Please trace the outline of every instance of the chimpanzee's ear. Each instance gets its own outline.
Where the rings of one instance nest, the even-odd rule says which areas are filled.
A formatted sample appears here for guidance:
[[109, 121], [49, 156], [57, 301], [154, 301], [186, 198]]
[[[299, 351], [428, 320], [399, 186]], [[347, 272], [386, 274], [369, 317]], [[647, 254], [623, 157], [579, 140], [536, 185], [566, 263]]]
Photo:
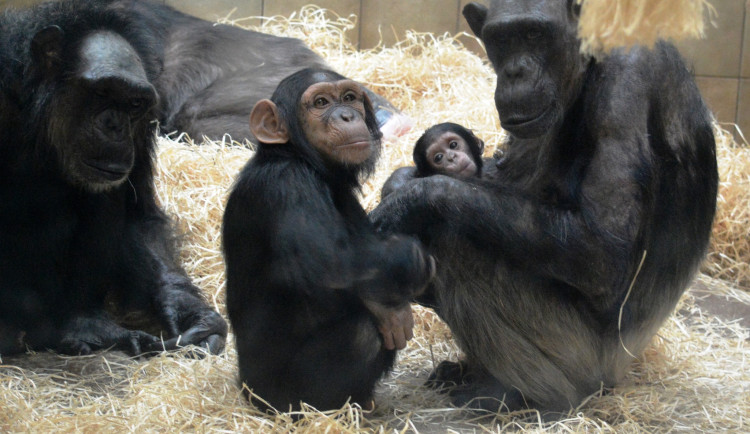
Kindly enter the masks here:
[[362, 93], [363, 95], [363, 103], [365, 110], [365, 122], [371, 134], [373, 139], [382, 139], [383, 135], [380, 128], [374, 107], [369, 96], [366, 91]]
[[32, 59], [38, 64], [49, 70], [57, 64], [61, 59], [62, 43], [64, 32], [59, 26], [53, 25], [44, 28], [35, 34], [31, 42], [31, 51]]
[[476, 36], [481, 38], [482, 34], [482, 29], [485, 23], [488, 11], [486, 6], [473, 2], [467, 4], [463, 9], [462, 13], [471, 29]]
[[581, 11], [581, 0], [568, 0], [568, 9], [570, 17], [573, 21], [577, 21], [580, 17]]
[[282, 144], [289, 142], [289, 135], [287, 127], [284, 120], [280, 116], [277, 106], [271, 101], [267, 99], [263, 99], [256, 103], [250, 115], [249, 121], [250, 129], [254, 136], [261, 142], [267, 144]]

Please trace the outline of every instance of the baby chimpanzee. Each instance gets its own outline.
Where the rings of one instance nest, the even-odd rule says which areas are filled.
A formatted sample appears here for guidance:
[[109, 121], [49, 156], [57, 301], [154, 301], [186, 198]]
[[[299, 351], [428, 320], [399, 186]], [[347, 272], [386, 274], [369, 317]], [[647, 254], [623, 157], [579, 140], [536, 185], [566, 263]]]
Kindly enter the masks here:
[[477, 137], [468, 129], [456, 123], [446, 122], [429, 127], [416, 143], [413, 152], [413, 157], [416, 167], [402, 167], [395, 170], [386, 181], [381, 190], [381, 198], [400, 188], [411, 179], [439, 174], [443, 174], [460, 178], [481, 177], [483, 165], [482, 156], [484, 148], [484, 142]]

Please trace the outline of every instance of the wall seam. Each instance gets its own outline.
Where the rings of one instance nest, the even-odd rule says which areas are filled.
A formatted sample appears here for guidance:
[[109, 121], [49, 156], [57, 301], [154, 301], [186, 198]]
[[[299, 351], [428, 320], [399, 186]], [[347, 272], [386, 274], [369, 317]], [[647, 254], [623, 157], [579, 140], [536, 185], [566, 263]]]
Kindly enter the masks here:
[[747, 21], [747, 11], [748, 1], [746, 1], [744, 5], [740, 45], [740, 64], [737, 90], [735, 106], [735, 115], [734, 120], [735, 124], [739, 126], [740, 118], [740, 108], [741, 96], [743, 85], [743, 61], [745, 57], [745, 50], [749, 48], [745, 46], [745, 36]]
[[357, 51], [362, 51], [362, 28], [363, 24], [362, 15], [364, 13], [365, 7], [363, 4], [365, 0], [359, 0], [359, 17], [357, 29]]
[[459, 31], [461, 19], [461, 0], [456, 0], [456, 6], [457, 10], [455, 26], [454, 35], [458, 33]]

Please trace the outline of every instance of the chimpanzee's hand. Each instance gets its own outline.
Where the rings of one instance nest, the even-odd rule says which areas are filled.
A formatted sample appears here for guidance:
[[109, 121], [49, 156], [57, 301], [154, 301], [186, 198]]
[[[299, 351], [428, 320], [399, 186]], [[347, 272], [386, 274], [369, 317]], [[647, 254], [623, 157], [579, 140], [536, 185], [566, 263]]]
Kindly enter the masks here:
[[396, 307], [389, 307], [373, 301], [365, 301], [365, 305], [376, 318], [378, 323], [378, 329], [383, 337], [384, 347], [389, 350], [405, 348], [407, 341], [413, 338], [413, 330], [414, 323], [412, 311], [410, 304], [406, 304]]
[[104, 312], [76, 316], [65, 325], [62, 331], [62, 337], [57, 349], [60, 353], [71, 355], [87, 355], [97, 350], [111, 348], [124, 351], [132, 355], [139, 355], [155, 344], [159, 342], [158, 338], [142, 331], [136, 330], [128, 330], [112, 321]]
[[436, 273], [436, 260], [424, 250], [420, 242], [411, 237], [400, 235], [391, 235], [385, 242], [385, 250], [388, 254], [390, 264], [387, 270], [387, 277], [393, 281], [388, 284], [402, 289], [400, 294], [410, 300], [421, 294], [433, 279]]
[[227, 323], [218, 312], [214, 311], [209, 308], [205, 308], [189, 316], [190, 320], [186, 324], [187, 328], [183, 330], [178, 329], [172, 338], [162, 341], [158, 341], [146, 347], [148, 351], [168, 351], [175, 350], [190, 345], [194, 345], [203, 349], [212, 354], [219, 354], [224, 350], [227, 333]]
[[421, 285], [416, 286], [411, 298], [421, 295], [433, 280], [436, 274], [436, 261], [434, 257], [426, 252], [422, 247], [420, 243], [415, 242], [412, 248], [412, 255], [414, 259], [415, 269], [420, 271], [417, 276], [421, 278]]

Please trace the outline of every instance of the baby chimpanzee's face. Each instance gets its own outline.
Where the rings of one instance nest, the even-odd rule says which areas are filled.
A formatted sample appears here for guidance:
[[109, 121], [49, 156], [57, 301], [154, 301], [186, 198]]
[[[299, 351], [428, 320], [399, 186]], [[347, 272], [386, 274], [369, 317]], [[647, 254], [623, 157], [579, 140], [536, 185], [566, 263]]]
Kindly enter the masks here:
[[437, 172], [443, 174], [449, 174], [461, 177], [469, 177], [474, 176], [477, 172], [477, 167], [476, 163], [472, 158], [469, 146], [463, 138], [454, 132], [446, 131], [437, 138], [433, 143], [429, 145], [426, 151], [426, 158], [428, 163]]

